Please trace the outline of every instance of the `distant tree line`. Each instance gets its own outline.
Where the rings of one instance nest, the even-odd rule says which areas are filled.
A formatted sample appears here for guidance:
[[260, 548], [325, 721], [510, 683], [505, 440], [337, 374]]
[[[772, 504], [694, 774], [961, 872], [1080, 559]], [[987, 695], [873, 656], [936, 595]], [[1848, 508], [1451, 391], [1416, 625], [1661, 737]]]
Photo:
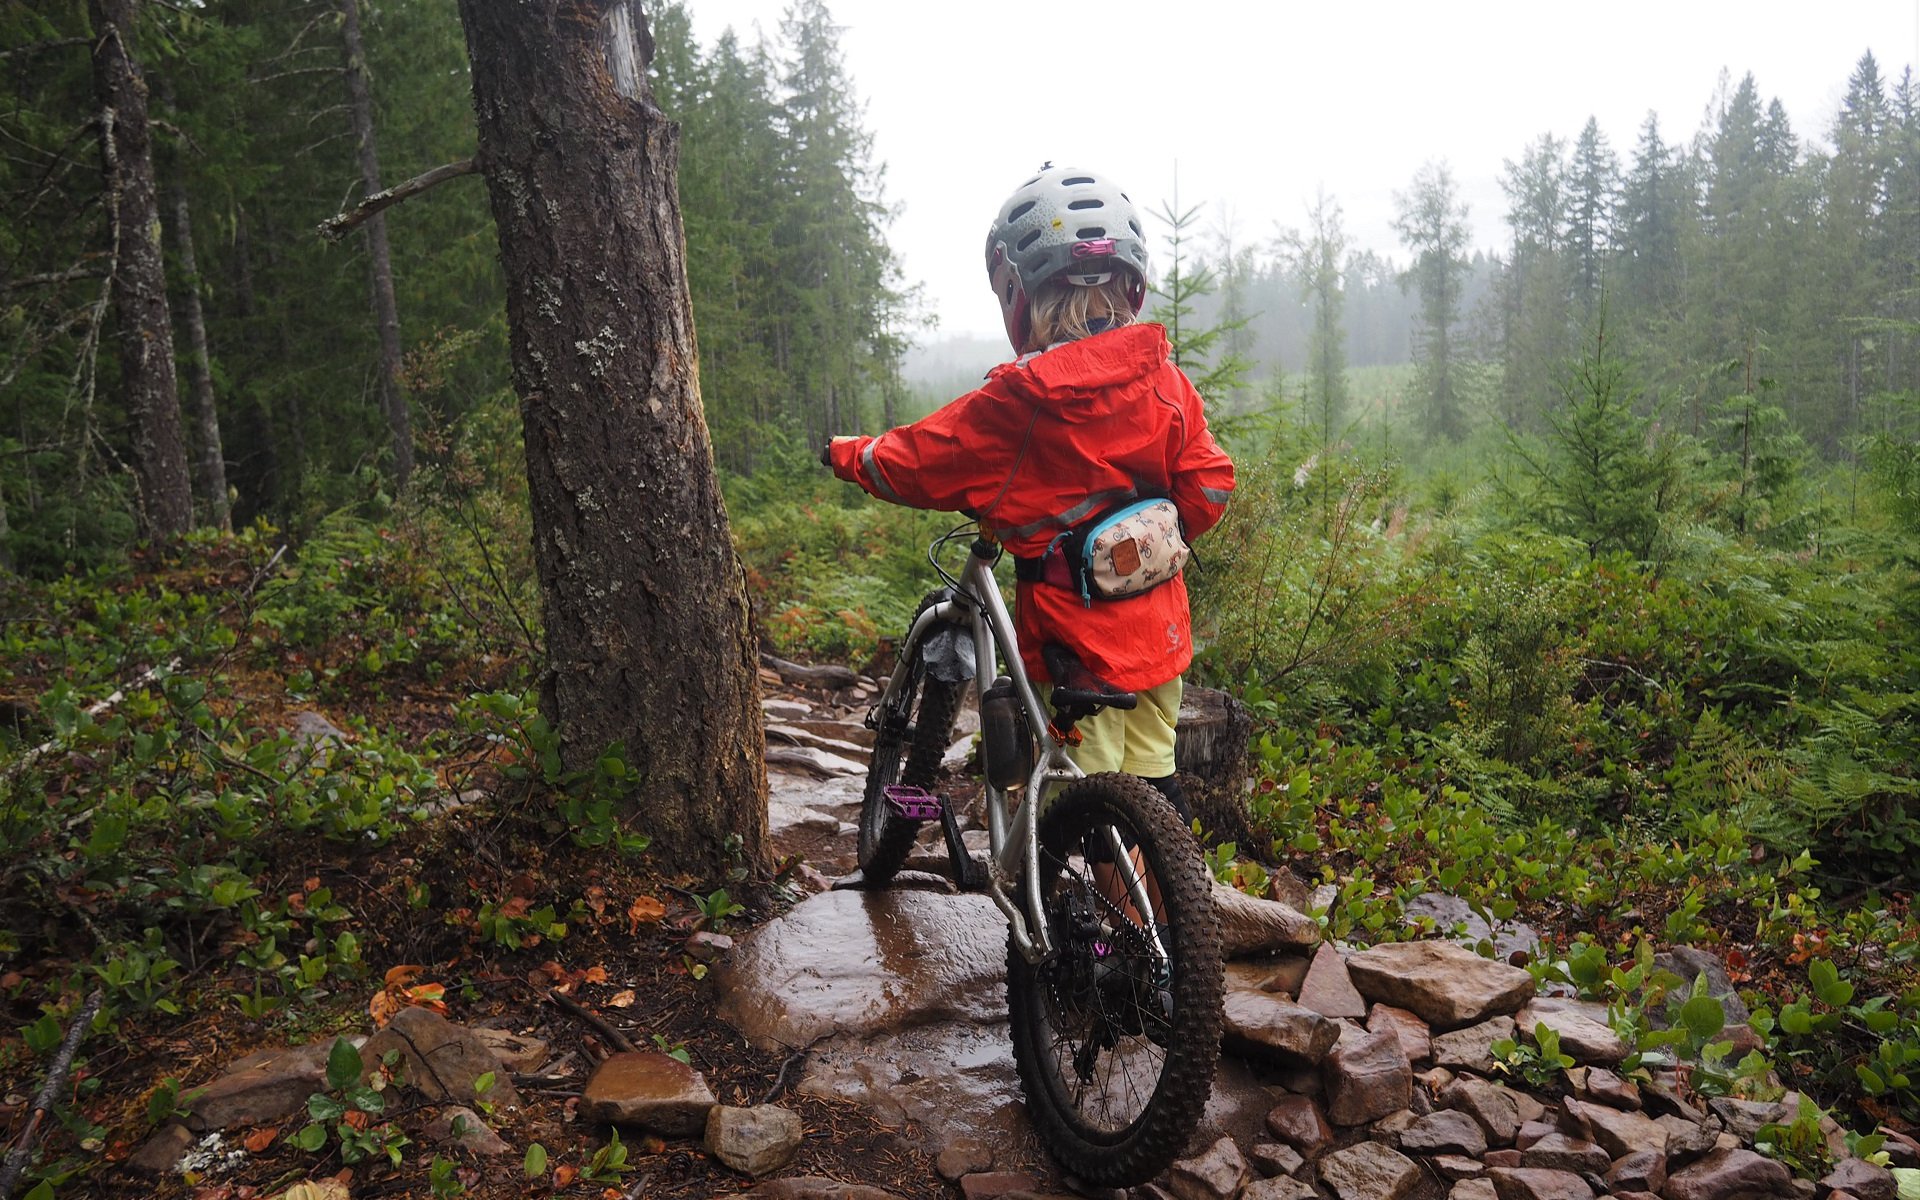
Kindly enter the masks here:
[[1920, 87], [1910, 66], [1891, 84], [1870, 51], [1858, 60], [1824, 141], [1795, 133], [1778, 98], [1765, 101], [1753, 76], [1721, 80], [1705, 123], [1689, 143], [1674, 142], [1650, 112], [1624, 157], [1591, 118], [1573, 140], [1544, 134], [1503, 165], [1508, 242], [1497, 255], [1467, 254], [1467, 212], [1445, 162], [1428, 163], [1396, 198], [1404, 265], [1351, 249], [1336, 200], [1323, 194], [1310, 210], [1305, 231], [1285, 230], [1262, 251], [1212, 257], [1213, 293], [1189, 299], [1192, 326], [1205, 329], [1251, 311], [1252, 355], [1270, 376], [1276, 369], [1308, 377], [1305, 394], [1290, 397], [1303, 421], [1331, 436], [1344, 427], [1345, 367], [1411, 359], [1420, 366], [1411, 404], [1424, 431], [1450, 440], [1491, 421], [1520, 432], [1545, 432], [1602, 321], [1612, 330], [1612, 353], [1629, 355], [1649, 406], [1696, 438], [1741, 439], [1750, 458], [1755, 431], [1770, 419], [1830, 458], [1914, 435], [1915, 396], [1920, 393]]

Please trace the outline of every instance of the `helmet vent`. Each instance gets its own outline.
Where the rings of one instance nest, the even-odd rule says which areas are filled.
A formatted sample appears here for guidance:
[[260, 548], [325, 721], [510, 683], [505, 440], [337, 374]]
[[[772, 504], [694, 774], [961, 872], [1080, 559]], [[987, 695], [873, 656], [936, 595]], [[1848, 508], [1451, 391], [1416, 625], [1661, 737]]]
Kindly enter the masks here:
[[1090, 176], [1076, 176], [1061, 181], [1061, 186], [1066, 187], [1092, 184], [1096, 182], [1096, 179]]
[[1076, 211], [1091, 209], [1096, 209], [1104, 207], [1104, 201], [1097, 199], [1079, 199], [1072, 202], [1067, 206], [1069, 210]]
[[1142, 228], [1136, 220], [1129, 220], [1128, 224], [1135, 236], [1139, 237], [1143, 236]]
[[1106, 231], [1104, 227], [1094, 226], [1096, 227], [1084, 227], [1077, 230], [1075, 236], [1080, 239], [1101, 238], [1106, 236]]
[[1042, 236], [1043, 230], [1036, 230], [1031, 231], [1016, 244], [1016, 250], [1023, 251], [1027, 249]]
[[1036, 201], [1028, 200], [1018, 205], [1007, 214], [1006, 220], [1010, 222], [1018, 220], [1034, 208]]

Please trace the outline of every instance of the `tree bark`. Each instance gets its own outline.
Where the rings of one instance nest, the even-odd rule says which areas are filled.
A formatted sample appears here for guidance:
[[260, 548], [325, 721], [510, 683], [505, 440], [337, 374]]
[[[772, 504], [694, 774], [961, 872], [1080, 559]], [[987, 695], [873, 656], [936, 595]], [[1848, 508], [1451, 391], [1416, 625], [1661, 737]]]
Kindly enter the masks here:
[[[401, 383], [402, 350], [385, 216], [377, 212], [365, 222], [371, 266], [371, 296], [380, 345], [379, 403], [389, 425], [396, 489], [403, 492], [409, 484], [414, 461], [408, 400]], [[345, 76], [364, 194], [371, 197], [382, 190], [370, 90], [367, 79], [357, 0], [340, 0], [346, 58]]]
[[230, 508], [223, 446], [210, 369], [210, 361], [192, 229], [190, 204], [185, 188], [176, 184], [172, 190], [175, 239], [183, 289], [183, 317], [188, 338], [189, 407], [197, 435], [197, 455], [200, 480], [207, 504], [206, 513], [209, 524], [223, 530], [231, 530]]
[[168, 306], [145, 85], [130, 50], [137, 0], [88, 0], [93, 29], [92, 66], [96, 92], [103, 109], [101, 144], [106, 205], [114, 247], [111, 290], [117, 319], [121, 382], [132, 427], [131, 452], [142, 529], [147, 535], [163, 537], [185, 532], [192, 524], [191, 488], [177, 393], [171, 318]]
[[754, 644], [743, 570], [734, 552], [701, 404], [677, 185], [678, 129], [653, 106], [644, 75], [651, 48], [638, 0], [461, 0], [483, 164], [507, 282], [513, 373], [523, 412], [536, 566], [541, 582], [548, 660], [542, 706], [561, 733], [563, 762], [588, 768], [610, 743], [623, 742], [658, 859], [677, 870], [714, 879], [736, 862], [764, 868], [766, 831], [764, 747]]

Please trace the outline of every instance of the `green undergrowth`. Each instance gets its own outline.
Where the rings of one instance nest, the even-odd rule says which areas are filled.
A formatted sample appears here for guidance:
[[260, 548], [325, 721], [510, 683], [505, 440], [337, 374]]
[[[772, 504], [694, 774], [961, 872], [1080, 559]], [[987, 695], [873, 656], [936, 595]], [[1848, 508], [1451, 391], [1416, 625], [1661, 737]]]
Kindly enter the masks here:
[[[530, 835], [534, 847], [572, 845], [624, 857], [646, 846], [623, 816], [631, 778], [617, 746], [581, 778], [559, 769], [556, 737], [526, 693], [524, 598], [495, 587], [493, 566], [458, 523], [433, 514], [387, 514], [383, 520], [336, 513], [295, 547], [264, 525], [229, 536], [192, 538], [167, 551], [0, 593], [0, 963], [0, 987], [18, 1035], [0, 1039], [0, 1075], [22, 1086], [54, 1050], [86, 994], [102, 992], [88, 1056], [115, 1045], [130, 1050], [183, 1023], [212, 1021], [240, 1039], [298, 1039], [365, 1017], [365, 995], [381, 990], [376, 961], [456, 962], [469, 953], [524, 953], [562, 940], [584, 911], [580, 886], [549, 888], [518, 858], [514, 872], [479, 869], [462, 811], [485, 812], [491, 839]], [[110, 1071], [77, 1072], [73, 1107], [61, 1109], [73, 1154], [35, 1169], [54, 1182], [91, 1168], [113, 1112]]]

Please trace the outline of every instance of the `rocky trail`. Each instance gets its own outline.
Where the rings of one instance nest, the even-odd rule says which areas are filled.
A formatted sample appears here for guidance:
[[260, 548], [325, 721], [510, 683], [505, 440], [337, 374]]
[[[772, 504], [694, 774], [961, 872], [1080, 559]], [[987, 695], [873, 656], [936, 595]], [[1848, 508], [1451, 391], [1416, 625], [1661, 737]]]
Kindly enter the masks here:
[[[1155, 1200], [1585, 1200], [1598, 1196], [1692, 1200], [1897, 1200], [1895, 1174], [1847, 1154], [1837, 1125], [1822, 1130], [1839, 1165], [1815, 1183], [1754, 1150], [1755, 1132], [1798, 1111], [1793, 1096], [1771, 1103], [1693, 1096], [1682, 1073], [1658, 1070], [1636, 1081], [1614, 1071], [1628, 1053], [1600, 1005], [1537, 993], [1528, 971], [1441, 939], [1357, 948], [1327, 943], [1302, 911], [1316, 899], [1282, 871], [1274, 900], [1215, 887], [1229, 956], [1226, 1032], [1207, 1116], [1184, 1157], [1164, 1177], [1126, 1192], [1082, 1186], [1052, 1165], [1024, 1115], [1005, 1017], [1006, 924], [984, 896], [957, 893], [947, 879], [944, 843], [932, 831], [890, 890], [864, 891], [855, 867], [855, 833], [870, 735], [860, 722], [875, 685], [850, 673], [799, 677], [777, 662], [765, 670], [771, 829], [777, 856], [799, 854], [803, 900], [734, 938], [696, 934], [712, 1016], [784, 1066], [765, 1103], [728, 1106], [693, 1066], [609, 1032], [612, 1053], [596, 1065], [555, 1059], [545, 1043], [500, 1030], [462, 1028], [423, 1008], [405, 1008], [360, 1048], [368, 1072], [390, 1048], [409, 1083], [438, 1107], [434, 1127], [484, 1173], [519, 1174], [521, 1145], [508, 1146], [475, 1111], [475, 1080], [493, 1074], [484, 1107], [518, 1105], [514, 1082], [579, 1087], [576, 1118], [704, 1153], [731, 1169], [732, 1183], [711, 1192], [777, 1200], [1095, 1196]], [[151, 1176], [204, 1167], [209, 1134], [296, 1114], [327, 1075], [327, 1043], [234, 1062], [127, 1164]], [[796, 1099], [856, 1106], [882, 1130], [874, 1155], [903, 1155], [933, 1168], [905, 1186], [898, 1170], [863, 1176], [854, 1160], [834, 1179], [791, 1167], [809, 1131]], [[1577, 1065], [1531, 1093], [1497, 1071], [1492, 1046], [1501, 1038], [1533, 1039], [1536, 1024], [1551, 1028]], [[951, 798], [967, 812], [965, 843], [981, 855], [987, 840], [965, 770], [975, 731], [963, 725], [947, 757]], [[1681, 947], [1664, 961], [1737, 1006], [1734, 988], [1713, 956]], [[1471, 917], [1457, 899], [1434, 894], [1411, 906], [1448, 926]], [[1467, 940], [1489, 937], [1505, 952], [1532, 949], [1532, 930], [1478, 927]], [[1896, 1167], [1920, 1167], [1920, 1145], [1895, 1137], [1886, 1148]], [[646, 1177], [604, 1195], [645, 1196]]]

